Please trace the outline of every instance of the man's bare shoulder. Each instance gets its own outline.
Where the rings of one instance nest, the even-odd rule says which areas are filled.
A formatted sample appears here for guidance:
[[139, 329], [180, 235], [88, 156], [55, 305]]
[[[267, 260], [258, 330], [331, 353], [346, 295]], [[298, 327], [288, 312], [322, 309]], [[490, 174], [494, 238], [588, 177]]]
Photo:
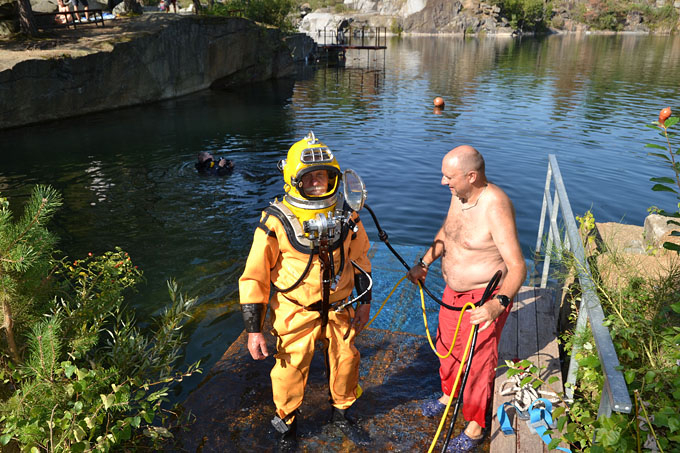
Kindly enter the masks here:
[[511, 200], [507, 194], [498, 186], [489, 182], [488, 192], [489, 190], [488, 206], [488, 210], [492, 211], [509, 212], [514, 213], [514, 208]]

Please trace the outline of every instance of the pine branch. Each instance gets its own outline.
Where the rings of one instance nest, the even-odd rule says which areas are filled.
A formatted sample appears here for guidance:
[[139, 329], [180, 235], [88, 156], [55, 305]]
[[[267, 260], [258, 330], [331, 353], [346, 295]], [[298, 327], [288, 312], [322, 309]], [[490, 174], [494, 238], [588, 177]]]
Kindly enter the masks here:
[[34, 325], [29, 333], [27, 341], [28, 347], [28, 356], [26, 364], [27, 368], [34, 373], [37, 378], [53, 382], [54, 372], [61, 353], [62, 347], [60, 338], [61, 324], [61, 320], [59, 316], [55, 315]]
[[33, 217], [27, 226], [22, 230], [6, 248], [3, 252], [3, 254], [6, 254], [18, 244], [30, 231], [33, 225], [37, 224], [40, 214], [40, 210], [42, 210], [47, 202], [48, 201], [43, 199], [43, 202], [38, 209], [38, 211]]
[[29, 202], [24, 211], [24, 215], [19, 224], [24, 226], [16, 233], [16, 237], [0, 252], [0, 256], [9, 254], [16, 246], [28, 236], [34, 233], [34, 229], [39, 225], [46, 223], [61, 204], [61, 197], [54, 189], [48, 186], [36, 186]]

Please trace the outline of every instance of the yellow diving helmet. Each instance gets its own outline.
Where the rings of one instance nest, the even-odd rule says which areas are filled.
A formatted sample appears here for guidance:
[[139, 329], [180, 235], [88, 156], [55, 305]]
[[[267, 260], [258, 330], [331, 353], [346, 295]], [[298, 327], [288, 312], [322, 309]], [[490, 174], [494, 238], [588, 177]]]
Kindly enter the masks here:
[[[288, 152], [286, 159], [279, 162], [279, 168], [283, 173], [285, 195], [282, 202], [295, 214], [301, 224], [305, 221], [315, 218], [318, 213], [326, 213], [332, 211], [337, 203], [341, 172], [339, 165], [330, 149], [315, 137], [311, 131], [306, 137], [292, 145]], [[307, 187], [303, 184], [303, 179], [307, 174], [326, 169], [328, 180], [327, 188], [322, 189]], [[305, 180], [309, 182], [310, 175]]]

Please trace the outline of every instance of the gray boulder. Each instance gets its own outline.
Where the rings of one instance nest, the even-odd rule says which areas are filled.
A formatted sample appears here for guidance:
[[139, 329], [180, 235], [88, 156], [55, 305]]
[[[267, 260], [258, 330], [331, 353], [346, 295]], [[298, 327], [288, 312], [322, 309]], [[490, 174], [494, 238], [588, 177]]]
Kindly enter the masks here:
[[666, 237], [669, 232], [676, 229], [680, 230], [679, 226], [667, 223], [670, 220], [678, 220], [680, 219], [655, 214], [651, 214], [645, 218], [644, 225], [644, 238], [647, 245], [654, 247], [660, 245], [661, 239]]
[[112, 13], [115, 15], [122, 15], [126, 13], [131, 12], [137, 14], [143, 14], [144, 10], [142, 6], [137, 2], [132, 3], [133, 6], [132, 11], [127, 11], [125, 8], [125, 2], [123, 1], [114, 7]]
[[57, 0], [31, 0], [31, 7], [34, 12], [43, 12], [47, 13], [52, 12], [57, 12], [58, 8]]

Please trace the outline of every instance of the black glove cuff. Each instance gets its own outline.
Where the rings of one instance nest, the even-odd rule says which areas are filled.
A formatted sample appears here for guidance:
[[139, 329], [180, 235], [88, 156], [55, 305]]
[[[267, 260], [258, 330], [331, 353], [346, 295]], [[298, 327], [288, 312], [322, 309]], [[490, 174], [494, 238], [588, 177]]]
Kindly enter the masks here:
[[242, 304], [240, 305], [244, 321], [246, 331], [249, 333], [261, 333], [264, 319], [263, 314], [265, 310], [265, 304], [257, 303], [252, 303], [250, 304]]
[[[369, 286], [371, 281], [369, 277], [371, 274], [366, 275], [362, 273], [357, 273], [359, 274], [355, 274], [355, 289], [358, 295], [362, 294]], [[366, 304], [370, 304], [372, 299], [372, 291], [370, 288], [359, 300], [360, 305]]]

